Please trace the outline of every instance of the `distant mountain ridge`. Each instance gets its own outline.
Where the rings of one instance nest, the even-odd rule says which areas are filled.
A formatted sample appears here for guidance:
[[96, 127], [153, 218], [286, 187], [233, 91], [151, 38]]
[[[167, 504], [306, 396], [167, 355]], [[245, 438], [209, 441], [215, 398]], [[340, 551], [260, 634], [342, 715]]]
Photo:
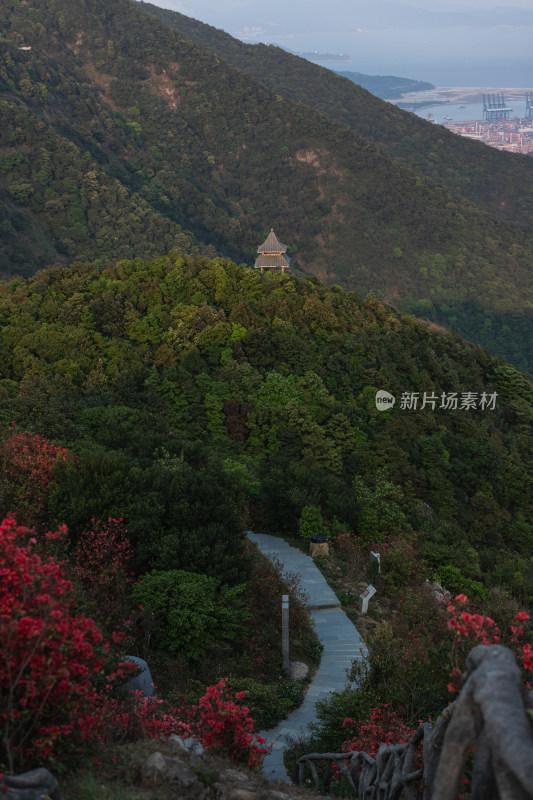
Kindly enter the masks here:
[[404, 78], [396, 76], [368, 75], [357, 72], [336, 69], [335, 72], [341, 76], [347, 78], [378, 97], [382, 99], [395, 99], [408, 92], [414, 92], [430, 90], [435, 88], [433, 84], [425, 81]]
[[[150, 255], [178, 246], [221, 253], [249, 264], [271, 225], [289, 246], [292, 263], [321, 277], [434, 316], [463, 331], [474, 322], [476, 338], [523, 366], [527, 365], [533, 248], [528, 227], [499, 222], [446, 187], [438, 186], [319, 108], [267, 85], [222, 56], [192, 42], [209, 27], [172, 13], [165, 22], [146, 16], [147, 5], [117, 0], [110, 6], [101, 0], [57, 0], [53, 7], [43, 0], [22, 7], [12, 0], [2, 0], [0, 75], [2, 98], [0, 138], [0, 192], [3, 272], [34, 272], [45, 252], [65, 262], [90, 257], [104, 263], [110, 259]], [[408, 117], [342, 78], [275, 48], [262, 47], [257, 71], [275, 62], [270, 81], [276, 86], [281, 69], [287, 69], [287, 87], [302, 79], [300, 91], [329, 93], [334, 104], [339, 103], [331, 84], [403, 122]], [[246, 67], [253, 65], [245, 45], [208, 28]], [[168, 19], [189, 26], [185, 33], [170, 29]], [[32, 46], [31, 53], [18, 51], [21, 41]]]

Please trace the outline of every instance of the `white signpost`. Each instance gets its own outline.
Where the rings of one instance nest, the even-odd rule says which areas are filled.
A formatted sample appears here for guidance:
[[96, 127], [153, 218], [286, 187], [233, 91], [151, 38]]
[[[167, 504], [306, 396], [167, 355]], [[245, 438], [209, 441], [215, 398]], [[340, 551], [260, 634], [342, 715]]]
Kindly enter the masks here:
[[368, 607], [370, 599], [372, 598], [377, 591], [377, 589], [370, 584], [360, 595], [360, 609], [361, 613], [366, 614], [368, 611]]

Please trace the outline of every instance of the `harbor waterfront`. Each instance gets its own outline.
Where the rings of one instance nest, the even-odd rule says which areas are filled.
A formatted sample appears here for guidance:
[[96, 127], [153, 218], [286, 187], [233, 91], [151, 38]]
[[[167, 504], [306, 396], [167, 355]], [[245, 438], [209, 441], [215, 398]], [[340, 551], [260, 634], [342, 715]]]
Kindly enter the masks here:
[[524, 154], [533, 153], [533, 119], [525, 118], [513, 118], [488, 121], [473, 120], [469, 121], [445, 121], [441, 123], [446, 128], [462, 136], [481, 141], [500, 150]]
[[[392, 102], [406, 110], [412, 111], [419, 117], [443, 126], [459, 135], [478, 140], [492, 147], [510, 152], [528, 154], [533, 152], [533, 119], [528, 101], [530, 94], [527, 90], [512, 88], [501, 89], [470, 87], [438, 87], [432, 90], [412, 93]], [[489, 97], [493, 99], [497, 97], [504, 98], [510, 112], [506, 118], [494, 119], [485, 119]]]

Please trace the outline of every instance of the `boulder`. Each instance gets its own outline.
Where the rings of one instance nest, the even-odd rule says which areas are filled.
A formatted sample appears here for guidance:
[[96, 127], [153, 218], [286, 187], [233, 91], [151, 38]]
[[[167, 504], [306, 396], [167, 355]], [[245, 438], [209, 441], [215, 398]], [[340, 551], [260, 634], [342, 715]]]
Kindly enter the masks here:
[[135, 664], [141, 670], [140, 673], [132, 678], [125, 684], [124, 689], [127, 692], [134, 692], [139, 691], [147, 697], [157, 697], [155, 690], [150, 670], [146, 661], [138, 657], [126, 655], [124, 660]]
[[60, 800], [60, 794], [58, 782], [51, 772], [44, 768], [40, 768], [15, 776], [3, 775], [0, 780], [0, 797], [4, 800], [42, 800], [42, 798], [50, 798], [50, 800]]
[[229, 768], [222, 771], [219, 777], [220, 781], [231, 784], [244, 784], [249, 782], [249, 776], [244, 772], [240, 770], [232, 768]]
[[425, 582], [429, 587], [430, 590], [436, 601], [440, 604], [448, 603], [451, 599], [451, 593], [437, 582], [435, 581], [430, 581], [426, 580]]
[[296, 680], [301, 680], [306, 678], [309, 672], [309, 666], [303, 662], [297, 661], [290, 661], [290, 675], [291, 679]]
[[256, 792], [247, 789], [241, 788], [232, 788], [228, 790], [226, 796], [228, 800], [257, 800], [257, 796]]
[[191, 797], [199, 797], [203, 794], [204, 786], [198, 779], [196, 774], [187, 763], [177, 756], [168, 757], [157, 751], [146, 760], [141, 769], [143, 781], [148, 785], [169, 784], [175, 787], [180, 791]]
[[188, 738], [183, 738], [172, 733], [169, 738], [171, 742], [175, 744], [180, 751], [187, 754], [192, 758], [200, 758], [205, 753], [204, 748], [198, 740], [192, 737]]
[[269, 800], [295, 800], [294, 796], [283, 792], [274, 790], [270, 790], [269, 796]]

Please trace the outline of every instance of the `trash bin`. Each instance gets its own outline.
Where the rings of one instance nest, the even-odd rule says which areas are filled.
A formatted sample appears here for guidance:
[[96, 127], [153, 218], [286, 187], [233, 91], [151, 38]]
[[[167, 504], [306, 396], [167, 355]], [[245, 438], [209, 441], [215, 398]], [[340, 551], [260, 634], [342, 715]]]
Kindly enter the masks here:
[[317, 556], [329, 556], [329, 541], [327, 536], [323, 534], [319, 534], [311, 537], [310, 544], [310, 553], [311, 557], [315, 558]]

